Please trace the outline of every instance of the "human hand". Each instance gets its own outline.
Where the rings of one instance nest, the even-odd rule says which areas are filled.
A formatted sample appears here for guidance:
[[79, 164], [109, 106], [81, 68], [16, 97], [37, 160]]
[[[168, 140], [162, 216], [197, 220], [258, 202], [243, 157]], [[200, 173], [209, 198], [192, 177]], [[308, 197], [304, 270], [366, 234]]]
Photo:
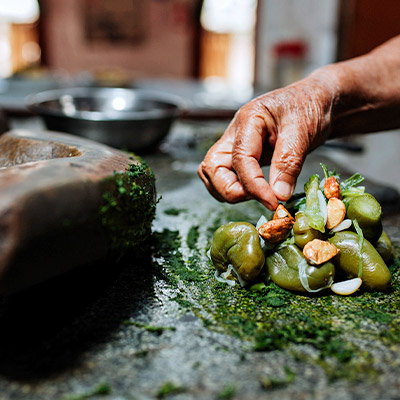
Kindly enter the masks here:
[[[277, 209], [278, 200], [287, 201], [293, 193], [297, 179], [307, 154], [325, 141], [329, 135], [331, 112], [335, 97], [333, 81], [327, 84], [325, 75], [312, 74], [308, 78], [286, 87], [263, 95], [249, 102], [238, 111], [219, 141], [210, 148], [197, 172], [209, 191], [217, 200], [235, 203], [254, 198], [271, 210]], [[270, 164], [269, 184], [265, 178], [261, 166]]]

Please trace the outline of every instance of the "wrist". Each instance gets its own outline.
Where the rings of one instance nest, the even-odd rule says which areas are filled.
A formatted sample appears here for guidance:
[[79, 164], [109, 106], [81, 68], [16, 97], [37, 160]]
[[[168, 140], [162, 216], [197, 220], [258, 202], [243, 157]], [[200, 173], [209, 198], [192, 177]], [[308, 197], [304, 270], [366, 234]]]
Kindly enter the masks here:
[[366, 55], [320, 68], [310, 75], [326, 82], [332, 97], [331, 121], [331, 132], [330, 136], [335, 137], [356, 133], [374, 132], [394, 128], [400, 126], [400, 51], [400, 40], [398, 39], [381, 47]]

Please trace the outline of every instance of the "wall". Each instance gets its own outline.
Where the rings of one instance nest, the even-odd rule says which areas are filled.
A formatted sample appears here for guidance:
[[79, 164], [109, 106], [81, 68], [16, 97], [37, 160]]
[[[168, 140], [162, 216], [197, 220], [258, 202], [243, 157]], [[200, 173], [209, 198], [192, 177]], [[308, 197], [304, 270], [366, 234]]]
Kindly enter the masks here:
[[301, 78], [312, 70], [318, 67], [334, 61], [336, 56], [337, 32], [339, 9], [339, 0], [259, 0], [258, 7], [256, 53], [256, 86], [267, 90], [277, 87], [276, 76], [276, 60], [273, 53], [273, 46], [283, 41], [302, 40], [308, 49], [303, 61], [303, 65], [298, 67], [299, 71], [293, 79]]
[[[48, 67], [73, 73], [104, 68], [116, 68], [126, 70], [134, 77], [148, 77], [152, 76], [175, 77], [189, 77], [193, 72], [194, 46], [196, 27], [193, 17], [197, 1], [187, 0], [145, 0], [142, 18], [144, 18], [144, 37], [136, 43], [106, 42], [99, 40], [88, 41], [85, 35], [85, 1], [95, 2], [104, 0], [41, 0], [41, 19], [43, 58]], [[105, 0], [116, 6], [122, 3], [117, 0]]]
[[400, 2], [397, 0], [342, 0], [341, 11], [340, 27], [338, 59], [343, 60], [361, 55], [368, 52], [389, 39], [400, 34]]

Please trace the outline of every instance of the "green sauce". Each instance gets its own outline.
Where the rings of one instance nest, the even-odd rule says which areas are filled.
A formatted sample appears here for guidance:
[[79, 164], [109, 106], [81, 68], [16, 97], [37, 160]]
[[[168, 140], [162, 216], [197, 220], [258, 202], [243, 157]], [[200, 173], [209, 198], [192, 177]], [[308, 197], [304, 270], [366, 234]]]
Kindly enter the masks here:
[[[178, 302], [183, 312], [192, 312], [204, 321], [204, 327], [241, 339], [249, 351], [289, 351], [303, 362], [315, 364], [324, 369], [329, 380], [343, 379], [352, 380], [377, 378], [381, 372], [374, 367], [373, 358], [374, 351], [382, 345], [389, 349], [400, 342], [400, 327], [398, 323], [400, 316], [400, 279], [399, 262], [396, 257], [389, 267], [393, 276], [393, 289], [388, 293], [372, 292], [359, 292], [355, 295], [346, 297], [337, 296], [328, 291], [313, 295], [300, 295], [283, 290], [270, 281], [260, 282], [250, 290], [236, 285], [232, 287], [217, 281], [214, 276], [214, 269], [206, 254], [208, 247], [201, 248], [198, 243], [203, 243], [198, 236], [205, 233], [210, 244], [213, 230], [206, 227], [200, 232], [195, 225], [185, 240], [180, 237], [178, 232], [166, 231], [154, 234], [156, 255], [164, 260], [157, 267], [162, 273], [158, 274], [172, 290], [170, 300]], [[298, 349], [295, 345], [309, 345], [316, 351], [316, 356], [311, 357]], [[229, 215], [224, 217], [220, 215], [215, 220], [207, 222], [213, 227], [234, 219]], [[364, 343], [361, 349], [358, 343]]]
[[113, 176], [103, 181], [105, 188], [102, 198], [102, 204], [99, 211], [100, 223], [106, 234], [112, 251], [119, 259], [129, 251], [133, 250], [138, 251], [143, 243], [147, 241], [151, 234], [151, 228], [156, 209], [156, 196], [154, 186], [155, 178], [152, 172], [143, 160], [137, 159], [137, 163], [131, 163], [126, 171], [121, 173], [115, 171]]

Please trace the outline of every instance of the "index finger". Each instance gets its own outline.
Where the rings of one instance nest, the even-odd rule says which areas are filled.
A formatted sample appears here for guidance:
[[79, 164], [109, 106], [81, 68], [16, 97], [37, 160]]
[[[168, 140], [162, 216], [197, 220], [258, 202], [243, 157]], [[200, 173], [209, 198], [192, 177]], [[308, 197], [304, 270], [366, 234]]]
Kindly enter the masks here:
[[232, 166], [232, 154], [233, 140], [228, 127], [225, 135], [215, 144], [210, 149], [205, 157], [203, 162], [199, 165], [198, 173], [210, 193], [219, 201], [227, 201], [231, 203], [235, 203], [249, 199], [250, 197], [241, 184]]
[[259, 162], [261, 157], [263, 148], [267, 134], [267, 128], [264, 119], [258, 116], [248, 119], [246, 123], [238, 123], [236, 127], [236, 135], [232, 153], [232, 161], [233, 167], [237, 174], [240, 181], [247, 193], [271, 210], [275, 210], [278, 205], [278, 201], [272, 189], [265, 178]]

